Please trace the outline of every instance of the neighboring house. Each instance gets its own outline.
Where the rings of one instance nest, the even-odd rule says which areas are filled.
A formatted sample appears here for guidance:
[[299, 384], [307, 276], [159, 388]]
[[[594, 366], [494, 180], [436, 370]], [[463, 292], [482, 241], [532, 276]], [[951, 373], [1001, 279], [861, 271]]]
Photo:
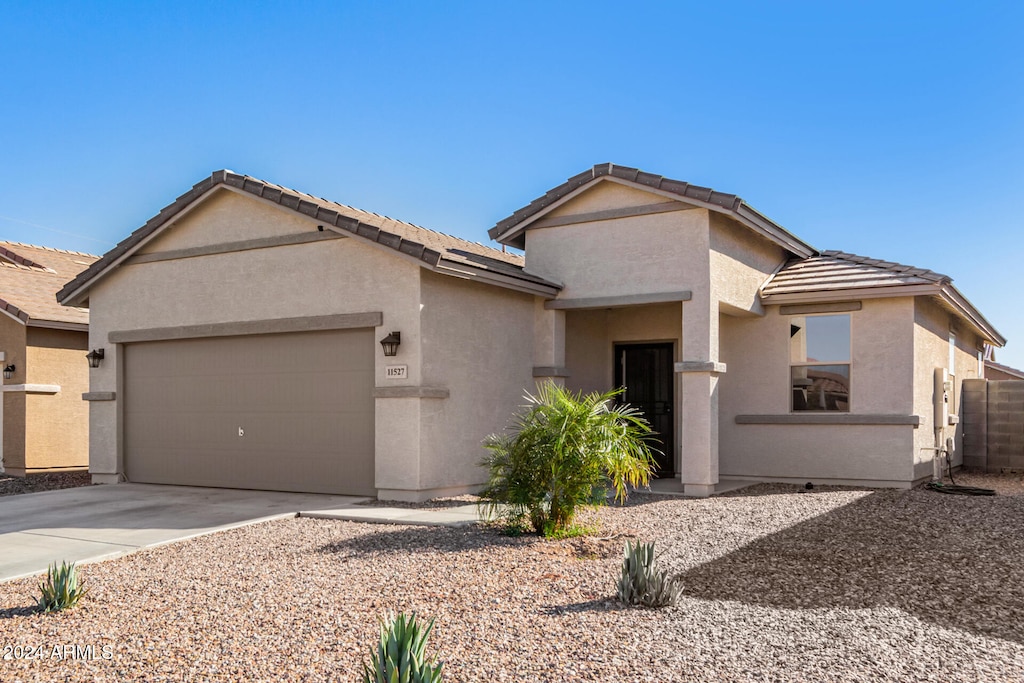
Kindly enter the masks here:
[[[1006, 342], [942, 274], [838, 252], [819, 252], [751, 208], [739, 197], [604, 163], [572, 178], [497, 224], [489, 235], [505, 246], [494, 249], [226, 171], [218, 171], [192, 188], [60, 291], [62, 304], [91, 307], [91, 347], [105, 349], [105, 361], [92, 373], [90, 467], [95, 482], [129, 481], [357, 494], [409, 500], [475, 489], [483, 480], [481, 439], [503, 428], [535, 382], [550, 378], [586, 392], [626, 385], [625, 399], [643, 409], [662, 440], [659, 474], [678, 478], [690, 495], [709, 495], [720, 477], [909, 487], [929, 475], [935, 439], [958, 436], [955, 425], [934, 425], [935, 369], [951, 371], [948, 406], [954, 414], [962, 380], [978, 375], [982, 345]], [[394, 331], [401, 340], [395, 357], [385, 356], [382, 344]]]
[[0, 366], [5, 367], [0, 408], [2, 431], [0, 463], [5, 474], [19, 476], [38, 472], [86, 469], [88, 465], [88, 409], [80, 397], [88, 387], [88, 309], [61, 306], [54, 299], [56, 292], [69, 280], [97, 260], [97, 256], [10, 242], [0, 242], [0, 310], [6, 315], [0, 315]]
[[992, 360], [985, 360], [984, 365], [984, 378], [991, 380], [1024, 380], [1024, 371], [1008, 366], [1000, 364]]

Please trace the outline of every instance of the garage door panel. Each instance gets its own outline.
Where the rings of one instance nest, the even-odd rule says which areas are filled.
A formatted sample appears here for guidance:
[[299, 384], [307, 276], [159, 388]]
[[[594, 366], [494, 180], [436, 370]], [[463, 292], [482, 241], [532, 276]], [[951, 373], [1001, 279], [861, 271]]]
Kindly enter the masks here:
[[128, 344], [125, 354], [125, 469], [129, 480], [142, 482], [334, 493], [374, 494], [373, 435], [374, 338], [370, 329]]

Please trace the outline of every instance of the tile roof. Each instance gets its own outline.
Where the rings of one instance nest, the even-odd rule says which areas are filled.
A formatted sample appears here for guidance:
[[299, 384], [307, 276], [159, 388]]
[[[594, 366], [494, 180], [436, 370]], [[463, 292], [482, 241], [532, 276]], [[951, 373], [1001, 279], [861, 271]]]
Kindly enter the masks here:
[[801, 294], [853, 289], [904, 286], [909, 285], [944, 285], [953, 281], [949, 277], [929, 270], [887, 261], [836, 251], [824, 251], [819, 255], [804, 259], [791, 260], [762, 287], [762, 297], [786, 294]]
[[996, 362], [991, 360], [986, 360], [984, 363], [986, 369], [990, 369], [1024, 380], [1024, 371], [1008, 366]]
[[220, 170], [195, 185], [108, 252], [102, 258], [63, 287], [56, 295], [63, 302], [101, 274], [109, 266], [132, 250], [191, 203], [216, 187], [223, 185], [260, 197], [344, 231], [378, 243], [419, 260], [434, 268], [445, 262], [449, 266], [463, 266], [558, 290], [559, 285], [524, 272], [525, 261], [521, 255], [500, 250], [422, 227], [304, 193], [227, 170]]
[[24, 322], [39, 321], [88, 324], [89, 316], [88, 309], [62, 306], [55, 300], [55, 293], [67, 282], [96, 261], [99, 257], [82, 253], [4, 241], [0, 241], [0, 308]]
[[567, 180], [499, 222], [487, 232], [491, 238], [523, 249], [523, 239], [521, 233], [514, 228], [535, 216], [583, 186], [606, 177], [614, 178], [674, 195], [687, 202], [692, 203], [731, 215], [745, 225], [799, 256], [809, 256], [816, 253], [815, 249], [758, 212], [736, 195], [645, 172], [635, 168], [603, 162]]
[[838, 251], [826, 251], [817, 256], [789, 261], [760, 288], [763, 303], [803, 303], [836, 300], [834, 295], [842, 296], [839, 300], [851, 298], [850, 291], [856, 296], [884, 297], [889, 296], [932, 296], [976, 329], [984, 339], [1002, 347], [1007, 341], [954, 286], [950, 277], [930, 270]]

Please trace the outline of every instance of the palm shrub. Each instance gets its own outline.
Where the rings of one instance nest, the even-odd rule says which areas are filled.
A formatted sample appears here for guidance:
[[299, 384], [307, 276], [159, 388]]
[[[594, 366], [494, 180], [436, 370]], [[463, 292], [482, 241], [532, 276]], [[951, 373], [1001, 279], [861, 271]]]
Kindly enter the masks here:
[[489, 452], [482, 463], [489, 470], [489, 479], [480, 495], [488, 514], [497, 515], [512, 523], [526, 518], [537, 533], [549, 536], [566, 530], [572, 525], [577, 507], [605, 502], [604, 486], [611, 485], [617, 501], [625, 501], [628, 486], [647, 485], [655, 466], [651, 447], [652, 431], [638, 411], [627, 405], [615, 405], [614, 399], [622, 390], [584, 394], [567, 390], [548, 380], [539, 387], [536, 395], [526, 394], [528, 405], [516, 416], [510, 431], [489, 436], [483, 443]]
[[635, 544], [627, 541], [625, 545], [621, 574], [618, 584], [618, 596], [621, 601], [630, 605], [642, 605], [652, 607], [662, 607], [672, 605], [676, 602], [682, 587], [663, 570], [658, 567], [654, 551], [654, 543], [642, 543], [638, 540]]
[[415, 614], [407, 618], [402, 612], [386, 621], [381, 622], [379, 644], [371, 656], [370, 664], [363, 663], [363, 683], [441, 683], [443, 664], [436, 663], [436, 655], [428, 659], [425, 653], [427, 640], [434, 624], [433, 618], [424, 627]]
[[63, 562], [59, 568], [54, 562], [49, 568], [45, 579], [40, 582], [39, 587], [42, 596], [36, 600], [40, 610], [44, 612], [54, 612], [74, 607], [89, 591], [79, 579], [76, 564]]

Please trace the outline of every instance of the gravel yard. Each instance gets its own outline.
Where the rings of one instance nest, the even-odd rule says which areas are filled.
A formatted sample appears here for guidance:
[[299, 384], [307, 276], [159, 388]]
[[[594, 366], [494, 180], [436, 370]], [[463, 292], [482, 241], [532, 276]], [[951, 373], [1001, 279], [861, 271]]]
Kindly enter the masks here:
[[0, 474], [0, 496], [5, 496], [84, 486], [91, 485], [91, 475], [87, 471], [33, 474], [26, 477], [16, 477]]
[[[359, 663], [374, 643], [377, 616], [396, 608], [438, 618], [430, 646], [444, 659], [447, 681], [1020, 681], [1024, 676], [1024, 501], [1018, 482], [1001, 480], [1007, 494], [991, 498], [948, 496], [930, 492], [819, 488], [805, 493], [792, 486], [760, 485], [708, 501], [634, 495], [629, 506], [588, 513], [586, 521], [599, 520], [602, 537], [559, 541], [505, 537], [493, 529], [379, 526], [327, 520], [291, 519], [230, 530], [82, 568], [92, 591], [81, 608], [52, 616], [32, 613], [35, 580], [0, 583], [0, 655], [0, 681], [137, 681], [357, 681]], [[623, 539], [636, 536], [657, 541], [665, 565], [685, 584], [681, 604], [668, 610], [626, 609], [612, 599]], [[40, 647], [40, 657], [12, 658], [16, 648]], [[960, 483], [993, 487], [994, 478], [977, 476]]]

